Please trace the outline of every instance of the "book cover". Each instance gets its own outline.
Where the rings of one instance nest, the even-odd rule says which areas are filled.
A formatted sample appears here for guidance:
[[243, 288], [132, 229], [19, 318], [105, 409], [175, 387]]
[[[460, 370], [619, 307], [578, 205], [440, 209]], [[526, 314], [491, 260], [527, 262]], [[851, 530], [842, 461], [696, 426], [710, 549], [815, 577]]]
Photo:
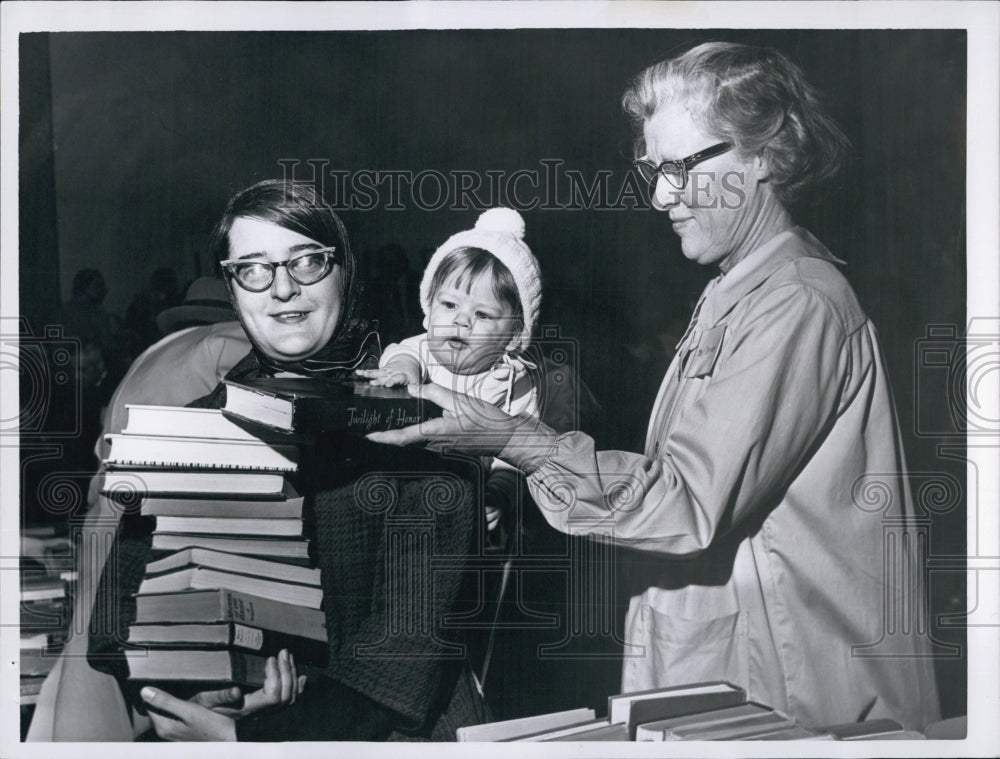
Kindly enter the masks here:
[[627, 723], [632, 737], [638, 724], [745, 703], [746, 695], [743, 689], [723, 681], [712, 681], [616, 695], [608, 698], [608, 716], [611, 723]]
[[573, 734], [566, 734], [555, 737], [541, 739], [545, 741], [561, 742], [568, 741], [629, 741], [628, 727], [624, 724], [618, 723], [595, 727], [585, 731]]
[[[323, 596], [322, 589], [316, 586], [294, 584], [290, 582], [282, 582], [249, 575], [238, 574], [196, 566], [145, 578], [141, 583], [136, 595], [177, 591], [192, 589], [225, 588], [315, 609], [320, 609]], [[280, 566], [294, 568], [293, 565], [281, 564]]]
[[[120, 431], [130, 436], [159, 436], [254, 441], [259, 441], [261, 437], [252, 433], [225, 417], [220, 409], [199, 408], [142, 404], [126, 404], [127, 416], [126, 426]], [[273, 435], [266, 439], [270, 442], [289, 442], [284, 436]]]
[[563, 727], [594, 719], [595, 715], [593, 709], [580, 708], [570, 710], [463, 727], [456, 728], [456, 739], [461, 742], [485, 742], [510, 740], [516, 737]]
[[104, 471], [100, 492], [110, 497], [129, 500], [147, 496], [213, 497], [250, 498], [264, 500], [283, 500], [299, 496], [293, 485], [283, 474], [254, 472], [162, 470], [116, 470]]
[[198, 547], [182, 550], [157, 560], [148, 562], [146, 566], [146, 575], [147, 579], [158, 574], [189, 567], [202, 567], [240, 574], [294, 583], [318, 586], [320, 582], [320, 569], [311, 567], [299, 567], [283, 563], [225, 553]]
[[795, 726], [793, 720], [777, 712], [770, 712], [755, 716], [751, 716], [720, 725], [708, 725], [677, 728], [666, 735], [666, 740], [693, 740], [716, 741], [741, 739]]
[[861, 722], [843, 723], [821, 727], [816, 729], [818, 733], [831, 736], [836, 740], [869, 739], [874, 736], [899, 732], [904, 729], [899, 722], [889, 718], [880, 718]]
[[264, 685], [266, 656], [228, 650], [154, 649], [137, 649], [124, 651], [132, 680], [159, 682], [212, 683], [219, 687], [233, 685], [256, 689]]
[[367, 381], [339, 382], [317, 378], [261, 378], [238, 382], [226, 381], [226, 403], [223, 413], [245, 421], [288, 432], [320, 433], [334, 431], [346, 431], [359, 436], [375, 431], [405, 427], [439, 416], [442, 412], [435, 404], [410, 396], [405, 388], [388, 388], [371, 386]]
[[297, 445], [268, 443], [257, 440], [229, 440], [140, 435], [110, 434], [105, 437], [111, 448], [103, 463], [109, 468], [145, 468], [237, 469], [243, 471], [295, 472], [298, 468], [299, 452]]
[[303, 537], [304, 525], [302, 519], [217, 517], [160, 516], [156, 518], [156, 531], [168, 533], [194, 533], [210, 535], [296, 537]]
[[702, 693], [640, 700], [631, 704], [627, 721], [631, 738], [634, 739], [637, 725], [671, 717], [710, 711], [740, 704], [745, 701], [745, 694], [741, 690], [710, 693]]
[[302, 519], [304, 498], [300, 496], [281, 500], [267, 501], [251, 499], [168, 498], [152, 496], [144, 499], [140, 508], [140, 514], [147, 516], [177, 516]]
[[137, 647], [166, 648], [228, 648], [243, 649], [265, 656], [274, 656], [284, 648], [293, 654], [298, 664], [306, 663], [325, 667], [328, 656], [328, 645], [325, 632], [317, 639], [235, 622], [219, 622], [215, 623], [165, 624], [134, 624], [129, 627], [128, 644]]
[[766, 740], [773, 740], [777, 741], [790, 740], [798, 740], [811, 739], [815, 738], [815, 733], [799, 725], [782, 728], [775, 731], [739, 738], [739, 740], [751, 741]]
[[540, 731], [505, 739], [510, 742], [536, 742], [554, 740], [563, 736], [570, 736], [591, 731], [609, 724], [606, 719], [590, 719], [559, 728]]
[[309, 541], [304, 539], [251, 538], [183, 533], [169, 533], [156, 531], [152, 537], [152, 549], [162, 551], [177, 551], [188, 548], [197, 547], [218, 551], [301, 565], [309, 561]]
[[235, 622], [325, 641], [327, 636], [325, 614], [321, 611], [249, 594], [226, 589], [206, 589], [136, 596], [136, 623], [188, 623]]
[[750, 702], [736, 706], [701, 712], [643, 723], [637, 725], [635, 736], [635, 741], [659, 741], [666, 740], [667, 734], [676, 729], [682, 728], [699, 727], [709, 725], [720, 725], [748, 717], [769, 713], [773, 710], [763, 705]]

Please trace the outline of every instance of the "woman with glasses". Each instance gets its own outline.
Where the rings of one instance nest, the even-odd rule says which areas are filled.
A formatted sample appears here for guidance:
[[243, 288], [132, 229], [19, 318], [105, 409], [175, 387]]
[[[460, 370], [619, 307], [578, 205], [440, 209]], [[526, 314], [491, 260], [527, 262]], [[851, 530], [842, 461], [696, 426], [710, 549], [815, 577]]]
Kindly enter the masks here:
[[821, 108], [816, 94], [795, 65], [777, 51], [729, 43], [707, 43], [641, 72], [622, 101], [638, 130], [637, 167], [650, 182], [653, 201], [680, 240], [684, 256], [719, 272], [702, 295], [652, 408], [645, 449], [639, 453], [595, 450], [594, 440], [579, 431], [565, 434], [481, 407], [426, 385], [418, 393], [459, 414], [411, 430], [373, 437], [397, 443], [423, 439], [497, 456], [522, 469], [545, 519], [561, 531], [605, 536], [630, 548], [624, 577], [631, 599], [626, 622], [622, 691], [632, 691], [720, 679], [744, 687], [749, 698], [787, 712], [807, 727], [888, 716], [918, 731], [939, 714], [929, 651], [920, 550], [891, 393], [875, 330], [839, 269], [840, 261], [806, 230], [796, 225], [794, 214], [837, 170], [847, 150], [846, 138]]
[[[208, 691], [183, 701], [162, 689], [129, 682], [120, 647], [135, 613], [132, 599], [151, 555], [148, 519], [125, 514], [95, 598], [89, 650], [91, 665], [115, 675], [134, 714], [136, 736], [152, 727], [160, 738], [171, 740], [454, 740], [456, 727], [485, 721], [481, 701], [461, 655], [460, 642], [441, 625], [460, 597], [462, 569], [430, 572], [431, 556], [469, 556], [478, 520], [474, 497], [477, 473], [461, 462], [449, 461], [421, 449], [404, 451], [332, 432], [304, 451], [295, 487], [304, 495], [313, 532], [316, 564], [320, 569], [330, 655], [324, 668], [299, 666], [285, 651], [269, 666], [268, 681], [258, 692]], [[258, 183], [233, 197], [213, 233], [212, 244], [227, 280], [233, 306], [251, 342], [252, 351], [228, 372], [228, 381], [274, 376], [350, 377], [358, 367], [377, 367], [378, 337], [358, 312], [360, 290], [355, 259], [341, 220], [310, 188], [277, 180]], [[191, 405], [218, 408], [225, 404], [225, 386], [221, 384], [210, 394]], [[390, 535], [392, 518], [408, 520], [411, 537]]]

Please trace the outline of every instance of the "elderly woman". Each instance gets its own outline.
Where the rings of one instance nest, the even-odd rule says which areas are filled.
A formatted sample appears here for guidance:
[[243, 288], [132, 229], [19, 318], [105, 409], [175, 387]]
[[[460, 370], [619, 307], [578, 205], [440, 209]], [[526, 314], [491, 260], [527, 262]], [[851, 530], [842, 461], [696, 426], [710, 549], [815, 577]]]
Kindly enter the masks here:
[[[464, 412], [470, 402], [426, 385], [415, 391], [455, 413], [408, 432], [377, 436], [396, 443], [429, 438], [438, 444], [495, 454], [524, 470], [532, 494], [550, 524], [565, 532], [602, 534], [630, 548], [626, 579], [634, 587], [626, 622], [623, 692], [722, 678], [745, 688], [749, 698], [771, 705], [812, 726], [887, 716], [917, 730], [939, 715], [935, 683], [919, 621], [924, 618], [922, 576], [912, 538], [912, 508], [890, 388], [875, 330], [827, 248], [793, 220], [792, 211], [836, 171], [847, 144], [797, 67], [775, 50], [712, 42], [642, 71], [623, 99], [640, 132], [637, 166], [652, 185], [654, 204], [668, 219], [686, 257], [720, 272], [702, 295], [654, 403], [644, 452], [597, 451], [592, 439], [579, 431], [563, 434], [485, 409]], [[878, 481], [884, 508], [874, 509], [859, 495], [869, 477]], [[478, 435], [467, 432], [489, 413]]]
[[[174, 740], [454, 740], [456, 726], [484, 721], [482, 706], [455, 642], [440, 627], [460, 595], [461, 572], [436, 571], [430, 578], [430, 556], [460, 557], [471, 552], [477, 518], [473, 503], [475, 471], [420, 450], [405, 451], [333, 434], [318, 441], [300, 468], [298, 484], [315, 528], [316, 562], [320, 569], [330, 658], [326, 668], [298, 668], [285, 651], [269, 664], [265, 687], [245, 695], [236, 690], [207, 691], [185, 701], [153, 686], [140, 689], [129, 680], [119, 648], [135, 612], [131, 600], [151, 556], [149, 519], [128, 513], [123, 518], [95, 600], [89, 652], [92, 666], [108, 670], [119, 679], [126, 702], [137, 709], [136, 733], [151, 723], [159, 737]], [[341, 219], [306, 187], [268, 180], [235, 195], [213, 233], [213, 246], [225, 272], [233, 305], [252, 345], [252, 351], [226, 374], [229, 380], [273, 376], [347, 375], [377, 357], [378, 338], [357, 315], [357, 267]], [[388, 516], [427, 527], [420, 539], [391, 541]], [[219, 408], [225, 402], [222, 384], [194, 405]]]

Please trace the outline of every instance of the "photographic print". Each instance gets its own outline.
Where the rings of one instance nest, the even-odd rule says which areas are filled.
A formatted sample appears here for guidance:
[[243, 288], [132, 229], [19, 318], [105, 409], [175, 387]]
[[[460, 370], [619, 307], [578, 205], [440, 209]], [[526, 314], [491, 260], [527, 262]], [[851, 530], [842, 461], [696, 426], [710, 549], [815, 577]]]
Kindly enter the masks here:
[[119, 3], [4, 3], [0, 412], [3, 756], [126, 752], [128, 742], [240, 741], [254, 754], [352, 752], [440, 755], [454, 742], [550, 742], [536, 756], [648, 755], [642, 741], [689, 740], [683, 755], [994, 755], [996, 748], [998, 342], [997, 7], [983, 3], [785, 3], [417, 3]]

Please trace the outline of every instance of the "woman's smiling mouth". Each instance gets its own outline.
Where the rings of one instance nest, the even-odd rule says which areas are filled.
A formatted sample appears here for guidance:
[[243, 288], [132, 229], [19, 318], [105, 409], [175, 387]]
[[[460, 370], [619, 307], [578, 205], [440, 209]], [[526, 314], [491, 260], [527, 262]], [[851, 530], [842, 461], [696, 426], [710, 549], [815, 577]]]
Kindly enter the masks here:
[[299, 323], [307, 318], [310, 312], [306, 311], [297, 311], [283, 311], [271, 315], [271, 317], [280, 323], [289, 324]]

